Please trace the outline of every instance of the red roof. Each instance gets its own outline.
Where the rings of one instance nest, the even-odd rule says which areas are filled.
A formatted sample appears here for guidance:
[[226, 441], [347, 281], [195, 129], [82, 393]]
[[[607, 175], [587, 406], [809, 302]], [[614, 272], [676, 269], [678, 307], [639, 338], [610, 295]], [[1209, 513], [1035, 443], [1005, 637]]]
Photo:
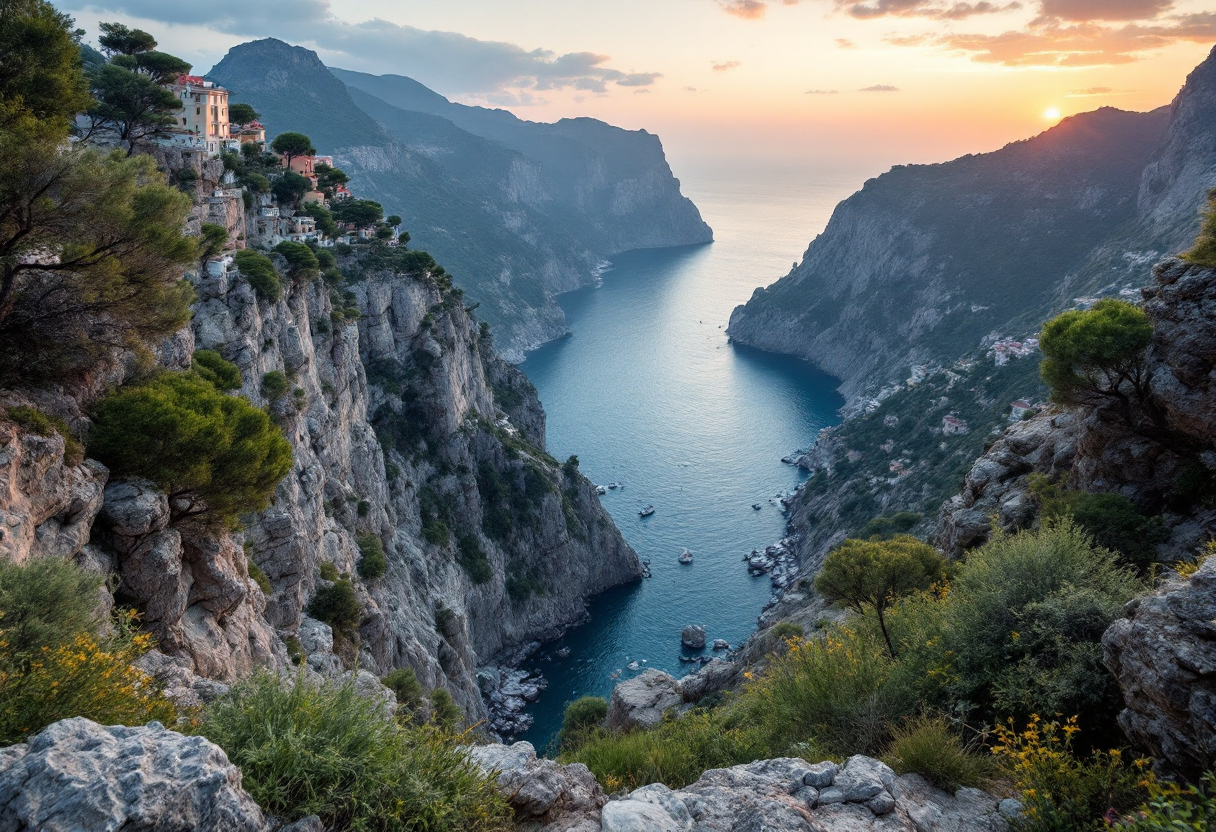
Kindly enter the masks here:
[[205, 80], [202, 76], [182, 75], [178, 77], [178, 83], [185, 83], [202, 84]]

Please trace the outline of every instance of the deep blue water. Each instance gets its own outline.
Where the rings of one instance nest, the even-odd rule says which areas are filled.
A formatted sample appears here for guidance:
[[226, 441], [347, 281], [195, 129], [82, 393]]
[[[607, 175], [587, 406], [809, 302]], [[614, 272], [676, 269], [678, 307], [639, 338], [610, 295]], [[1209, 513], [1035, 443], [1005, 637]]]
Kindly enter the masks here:
[[[749, 577], [742, 555], [782, 538], [786, 521], [771, 498], [799, 483], [799, 471], [780, 462], [782, 455], [810, 444], [820, 428], [835, 423], [841, 402], [834, 379], [805, 362], [730, 345], [724, 331], [732, 308], [747, 299], [754, 288], [782, 276], [826, 222], [835, 203], [862, 185], [861, 174], [777, 168], [747, 171], [707, 165], [685, 178], [685, 187], [715, 231], [715, 244], [631, 252], [616, 257], [599, 286], [570, 293], [560, 299], [573, 334], [533, 352], [521, 367], [537, 387], [548, 416], [548, 450], [560, 460], [577, 453], [584, 473], [596, 483], [621, 482], [625, 487], [600, 497], [628, 541], [651, 566], [653, 577], [636, 586], [611, 591], [592, 601], [590, 622], [544, 650], [534, 663], [550, 683], [533, 712], [537, 722], [525, 738], [544, 748], [558, 727], [566, 703], [582, 695], [608, 695], [616, 681], [631, 676], [630, 661], [681, 675], [696, 667], [680, 663], [680, 630], [686, 624], [704, 625], [709, 637], [740, 643], [754, 630], [756, 617], [771, 595], [768, 577]], [[695, 553], [693, 565], [680, 565], [676, 560], [683, 546]], [[652, 503], [654, 515], [640, 519], [637, 510]], [[570, 647], [568, 658], [555, 657], [560, 647]]]

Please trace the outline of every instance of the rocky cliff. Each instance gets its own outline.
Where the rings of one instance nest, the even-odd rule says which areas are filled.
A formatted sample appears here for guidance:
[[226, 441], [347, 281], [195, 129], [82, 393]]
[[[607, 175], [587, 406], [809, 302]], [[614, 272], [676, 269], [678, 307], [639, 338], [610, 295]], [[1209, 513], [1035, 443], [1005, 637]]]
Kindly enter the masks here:
[[[429, 276], [397, 273], [350, 255], [339, 263], [346, 276], [341, 284], [287, 281], [281, 301], [266, 300], [233, 268], [187, 273], [197, 294], [192, 323], [157, 349], [161, 365], [188, 369], [194, 349], [214, 349], [242, 371], [241, 394], [269, 411], [293, 446], [294, 464], [267, 510], [247, 518], [238, 532], [217, 532], [170, 522], [169, 499], [149, 482], [111, 481], [104, 465], [74, 457], [58, 431], [42, 436], [10, 418], [0, 419], [0, 558], [21, 561], [36, 557], [73, 557], [91, 568], [118, 575], [118, 600], [140, 608], [181, 687], [190, 687], [195, 677], [230, 682], [259, 666], [286, 669], [293, 657], [326, 675], [353, 663], [382, 675], [393, 667], [412, 667], [426, 687], [446, 686], [471, 716], [485, 716], [481, 692], [498, 678], [497, 671], [478, 672], [581, 620], [586, 596], [641, 576], [638, 561], [575, 466], [560, 464], [544, 452], [544, 414], [527, 379], [496, 356], [460, 295]], [[91, 385], [2, 393], [5, 409], [31, 405], [66, 419], [76, 435], [88, 435], [87, 402], [140, 367], [132, 356], [115, 354]], [[305, 614], [319, 590], [349, 577], [360, 609], [358, 627], [337, 631]], [[378, 546], [387, 554], [388, 570], [372, 580], [359, 575], [360, 550]], [[289, 379], [291, 392], [268, 398], [263, 379], [276, 371]], [[221, 165], [204, 165], [208, 191], [220, 185]]]
[[1112, 295], [1137, 286], [1144, 269], [1161, 257], [1183, 251], [1194, 238], [1205, 190], [1216, 183], [1216, 55], [1193, 71], [1171, 106], [1145, 114], [1105, 109], [1072, 117], [1042, 134], [991, 153], [968, 156], [940, 165], [900, 166], [873, 180], [837, 207], [825, 231], [811, 243], [799, 265], [731, 315], [730, 337], [765, 350], [801, 355], [840, 377], [845, 395], [853, 402], [904, 376], [910, 363], [950, 362], [1002, 336], [1028, 336], [1049, 316], [1074, 304], [1074, 297]]
[[593, 282], [605, 257], [628, 249], [709, 242], [713, 236], [693, 204], [683, 197], [666, 161], [658, 138], [644, 131], [629, 132], [589, 119], [564, 120], [554, 125], [527, 123], [502, 112], [459, 107], [408, 79], [339, 72], [347, 87], [312, 52], [271, 39], [236, 46], [207, 76], [231, 89], [234, 99], [254, 105], [274, 133], [297, 130], [311, 136], [316, 146], [352, 177], [352, 189], [402, 216], [416, 243], [446, 265], [495, 330], [498, 351], [513, 361], [522, 360], [524, 351], [565, 333], [564, 317], [552, 296]]

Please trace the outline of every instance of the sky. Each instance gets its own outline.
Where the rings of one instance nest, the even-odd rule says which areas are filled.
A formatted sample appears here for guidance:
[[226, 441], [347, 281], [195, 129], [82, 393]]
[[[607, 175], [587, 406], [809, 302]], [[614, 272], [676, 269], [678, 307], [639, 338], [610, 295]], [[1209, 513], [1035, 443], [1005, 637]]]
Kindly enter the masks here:
[[583, 115], [659, 134], [678, 174], [678, 162], [709, 159], [747, 165], [790, 160], [871, 166], [942, 161], [1036, 135], [1063, 117], [1104, 106], [1144, 111], [1167, 104], [1216, 41], [1216, 0], [610, 0], [203, 0], [57, 0], [94, 42], [98, 21], [118, 20], [153, 32], [162, 48], [207, 71], [235, 44], [267, 36], [314, 49], [328, 66], [412, 77], [455, 101], [504, 108], [536, 122]]

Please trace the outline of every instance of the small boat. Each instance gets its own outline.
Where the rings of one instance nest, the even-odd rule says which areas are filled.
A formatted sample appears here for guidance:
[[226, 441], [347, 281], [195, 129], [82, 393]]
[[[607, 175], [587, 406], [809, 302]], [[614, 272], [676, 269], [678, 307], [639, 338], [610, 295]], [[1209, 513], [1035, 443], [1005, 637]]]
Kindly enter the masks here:
[[638, 512], [640, 517], [647, 517], [655, 513], [655, 509], [653, 505], [648, 505]]
[[762, 506], [760, 503], [755, 503], [751, 505], [754, 510], [761, 510]]
[[691, 564], [693, 560], [693, 556], [690, 550], [684, 547], [678, 559], [679, 563], [686, 565]]

